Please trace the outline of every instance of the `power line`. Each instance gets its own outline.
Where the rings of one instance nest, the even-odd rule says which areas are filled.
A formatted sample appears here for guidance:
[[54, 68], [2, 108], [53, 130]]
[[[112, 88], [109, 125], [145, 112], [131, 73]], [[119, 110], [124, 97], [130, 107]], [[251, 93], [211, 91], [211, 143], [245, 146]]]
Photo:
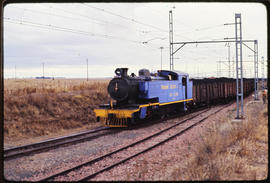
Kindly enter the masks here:
[[200, 28], [196, 28], [190, 31], [187, 31], [182, 34], [189, 34], [190, 33], [202, 31], [212, 29], [219, 27], [224, 26], [224, 24], [219, 24], [217, 25], [204, 27]]
[[[93, 33], [84, 31], [67, 28], [56, 26], [49, 24], [50, 25], [44, 24], [36, 23], [28, 21], [22, 21], [17, 19], [13, 19], [4, 17], [5, 21], [6, 22], [19, 25], [35, 27], [37, 28], [49, 30], [53, 30], [78, 34], [86, 36], [90, 36], [92, 37], [96, 36], [101, 37], [105, 39], [114, 39], [122, 41], [125, 41], [138, 44], [142, 44], [142, 42], [140, 41], [131, 40], [113, 36], [106, 35]], [[151, 49], [152, 51], [159, 47], [160, 45], [155, 44], [151, 43], [148, 43], [146, 48]], [[155, 47], [157, 48], [150, 47], [148, 46], [150, 45]], [[10, 56], [13, 57], [15, 56]]]
[[[119, 27], [123, 27], [127, 28], [126, 27], [120, 24], [117, 24], [104, 20], [90, 17], [84, 14], [79, 13], [74, 11], [70, 11], [60, 8], [58, 8], [50, 6], [49, 8], [58, 10], [74, 15], [72, 16], [77, 15], [79, 15], [77, 16], [83, 17], [87, 19], [93, 20], [99, 22], [101, 22], [106, 25], [106, 24], [110, 24], [118, 27], [121, 26]], [[48, 8], [47, 6], [46, 8]]]
[[[54, 13], [52, 13], [41, 11], [33, 10], [24, 8], [12, 7], [10, 8], [20, 9], [26, 11], [37, 13], [49, 15], [53, 16], [58, 17], [69, 19], [79, 20], [82, 21], [90, 23], [89, 22], [89, 18], [90, 20], [90, 22], [101, 26], [107, 26], [108, 24], [111, 25], [119, 27], [127, 28], [127, 27], [120, 24], [117, 24], [103, 20], [99, 20], [85, 15], [76, 13], [66, 10], [60, 8], [56, 8], [51, 6], [49, 7], [57, 10], [57, 9], [73, 15], [76, 14], [86, 19], [78, 18], [76, 18], [68, 16], [59, 15]], [[146, 33], [144, 31], [136, 30], [135, 31]], [[95, 20], [96, 21], [91, 21], [91, 20]], [[97, 21], [99, 22], [94, 22]], [[103, 23], [98, 23], [101, 22]], [[87, 18], [88, 20], [86, 20]], [[151, 32], [153, 32], [152, 30]]]
[[95, 36], [110, 39], [114, 39], [131, 42], [136, 43], [142, 44], [140, 43], [142, 42], [138, 41], [132, 40], [118, 37], [110, 35], [99, 34], [85, 31], [68, 28], [64, 28], [64, 27], [57, 26], [50, 24], [42, 24], [34, 22], [24, 20], [22, 21], [18, 19], [14, 19], [5, 17], [3, 18], [7, 20], [6, 22], [22, 25], [33, 26], [33, 27], [37, 27], [45, 29], [57, 30], [59, 31], [68, 32], [72, 33], [85, 35], [88, 36]]
[[83, 5], [90, 8], [95, 9], [99, 11], [101, 11], [111, 15], [119, 17], [126, 20], [131, 21], [135, 23], [139, 24], [153, 28], [157, 30], [160, 30], [162, 32], [168, 32], [168, 31], [152, 25], [144, 23], [132, 18], [126, 17], [110, 11], [100, 8], [90, 5], [88, 5], [84, 3], [81, 4]]
[[[69, 13], [73, 15], [76, 14], [82, 17], [93, 20], [95, 21], [90, 21], [93, 23], [104, 26], [108, 24], [114, 25], [126, 28], [127, 27], [119, 24], [115, 24], [107, 21], [94, 18], [90, 17], [89, 16], [78, 13], [73, 12], [59, 8], [54, 7], [50, 6], [49, 8], [56, 9], [63, 11], [67, 13]], [[89, 5], [83, 4], [85, 6], [99, 10], [105, 12], [109, 14], [123, 18], [139, 24], [153, 28], [163, 32], [169, 32], [167, 31], [162, 29], [158, 27], [152, 25], [137, 21], [137, 20], [126, 17], [112, 12], [106, 10], [101, 8], [94, 7]], [[43, 14], [46, 14], [59, 17], [72, 19], [83, 20], [81, 19], [76, 18], [72, 17], [69, 17], [61, 15], [50, 13], [40, 11], [32, 10], [24, 8], [11, 7], [14, 8], [21, 9], [26, 11], [35, 12]], [[176, 34], [175, 36], [177, 36], [185, 38], [191, 40], [190, 38], [180, 35]], [[204, 28], [202, 28], [200, 29], [205, 29], [210, 28], [212, 27], [208, 27]], [[99, 22], [103, 22], [101, 23], [97, 23]], [[97, 21], [99, 21], [98, 22], [94, 22]], [[194, 30], [197, 31], [199, 30]], [[48, 8], [47, 6], [46, 8]], [[152, 30], [151, 32], [153, 32]]]
[[[34, 10], [23, 8], [13, 7], [13, 6], [10, 8], [20, 9], [22, 10], [36, 13], [49, 15], [53, 16], [60, 17], [68, 19], [71, 19], [85, 21], [86, 23], [86, 20], [84, 19], [71, 17], [69, 16], [57, 15], [59, 14], [45, 12], [38, 10], [40, 11]], [[101, 24], [103, 23], [94, 22], [96, 21], [91, 21], [91, 23], [94, 23], [100, 25], [105, 25], [105, 23]]]
[[[167, 20], [168, 19], [164, 17], [167, 17], [167, 15], [165, 16], [164, 14], [157, 10], [149, 7], [146, 7], [149, 9], [153, 11], [154, 12], [159, 13], [157, 14], [161, 15], [161, 17]], [[189, 40], [193, 40], [189, 38], [182, 35], [176, 34], [175, 35], [175, 36], [185, 38]], [[183, 25], [187, 27], [191, 27], [189, 26], [188, 26], [182, 22], [178, 21], [176, 22], [179, 22]], [[167, 31], [166, 31], [167, 33], [169, 32]], [[153, 32], [152, 30], [151, 32]]]

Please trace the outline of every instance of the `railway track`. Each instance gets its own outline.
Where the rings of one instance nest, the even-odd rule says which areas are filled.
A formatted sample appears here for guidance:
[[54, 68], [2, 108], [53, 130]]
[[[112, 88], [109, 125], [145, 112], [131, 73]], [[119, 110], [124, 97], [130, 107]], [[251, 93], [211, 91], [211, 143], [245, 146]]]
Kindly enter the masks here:
[[[99, 127], [94, 129], [67, 136], [65, 136], [35, 143], [16, 147], [12, 148], [4, 149], [4, 159], [6, 160], [13, 159], [19, 157], [28, 155], [46, 150], [51, 149], [69, 144], [72, 144], [81, 142], [85, 140], [88, 140], [96, 138], [105, 134], [103, 133], [102, 132], [110, 128], [108, 127]], [[115, 133], [116, 133], [117, 130], [113, 130], [106, 134]]]
[[[100, 136], [113, 134], [122, 131], [119, 129], [113, 128], [113, 129], [109, 127], [99, 127], [94, 129], [83, 132], [78, 133], [71, 135], [47, 140], [39, 142], [11, 148], [4, 149], [4, 159], [7, 160], [18, 158], [24, 156], [31, 155], [35, 153], [41, 152], [62, 146], [70, 144], [73, 144], [100, 137]], [[129, 127], [129, 129], [132, 129], [144, 127], [156, 123], [163, 121], [164, 120], [157, 119], [159, 120], [146, 121], [146, 123], [141, 123], [134, 126]], [[180, 116], [179, 115], [175, 115], [173, 116], [167, 117], [167, 121], [168, 120], [175, 118]], [[100, 131], [104, 131], [108, 129], [112, 130], [111, 131], [103, 133]]]
[[[118, 149], [84, 163], [65, 170], [57, 173], [52, 174], [36, 181], [60, 181], [64, 180], [73, 181], [82, 181], [89, 180], [100, 174], [113, 168], [133, 158], [167, 142], [174, 138], [183, 134], [187, 131], [191, 129], [201, 123], [209, 117], [215, 114], [225, 108], [230, 104], [223, 106], [219, 106], [218, 109], [213, 112], [209, 113], [208, 109], [202, 111], [197, 114], [193, 115], [174, 124], [147, 137], [137, 141], [124, 147]], [[185, 126], [185, 122], [192, 121], [191, 125]], [[75, 178], [80, 174], [80, 178]]]

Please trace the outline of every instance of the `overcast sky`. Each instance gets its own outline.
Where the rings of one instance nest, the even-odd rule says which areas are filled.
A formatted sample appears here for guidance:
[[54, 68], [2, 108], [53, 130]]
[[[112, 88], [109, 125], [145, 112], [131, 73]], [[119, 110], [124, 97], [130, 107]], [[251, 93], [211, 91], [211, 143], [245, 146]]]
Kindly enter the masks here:
[[[44, 63], [45, 76], [63, 77], [86, 78], [86, 63], [88, 58], [89, 77], [114, 77], [114, 70], [118, 67], [129, 67], [129, 75], [133, 72], [137, 75], [139, 68], [146, 68], [152, 71], [161, 69], [161, 46], [165, 48], [162, 51], [162, 69], [169, 69], [169, 10], [173, 11], [174, 42], [188, 41], [221, 40], [228, 37], [232, 39], [235, 35], [235, 25], [223, 25], [227, 23], [235, 23], [235, 13], [242, 13], [242, 35], [244, 40], [258, 40], [259, 54], [259, 78], [261, 74], [261, 57], [264, 56], [265, 64], [265, 77], [266, 75], [267, 45], [267, 34], [266, 9], [263, 4], [257, 3], [53, 3], [32, 3], [30, 4], [9, 4], [4, 9], [4, 78], [11, 78], [21, 78], [43, 76], [42, 63]], [[194, 44], [186, 45], [175, 54], [175, 69], [189, 73], [192, 77], [229, 76], [228, 57], [228, 47], [223, 43], [216, 44]], [[254, 77], [254, 62], [244, 62], [244, 77]], [[253, 52], [243, 45], [243, 61], [253, 61]], [[232, 61], [235, 57], [235, 43], [230, 43], [231, 77], [235, 71]], [[250, 48], [254, 48], [254, 43], [246, 43]], [[217, 61], [221, 61], [219, 66]]]

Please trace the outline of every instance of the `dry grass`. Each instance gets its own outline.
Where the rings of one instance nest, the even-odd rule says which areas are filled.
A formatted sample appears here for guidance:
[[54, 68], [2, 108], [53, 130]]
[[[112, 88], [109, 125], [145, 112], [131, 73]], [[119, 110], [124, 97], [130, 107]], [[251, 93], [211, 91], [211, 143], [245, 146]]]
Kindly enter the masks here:
[[89, 82], [84, 79], [54, 79], [56, 80], [47, 79], [41, 80], [43, 79], [5, 79], [4, 82], [4, 94], [6, 95], [10, 94], [18, 96], [21, 95], [25, 95], [35, 93], [53, 93], [66, 92], [83, 90], [88, 89], [95, 89], [97, 88], [99, 84], [108, 83], [109, 79], [89, 79]]
[[23, 138], [28, 138], [56, 133], [57, 133], [66, 129], [78, 128], [86, 125], [91, 126], [91, 123], [95, 122], [95, 118], [93, 110], [95, 108], [102, 103], [106, 103], [109, 101], [109, 97], [107, 93], [107, 86], [108, 80], [92, 80], [88, 81], [75, 79], [71, 80], [64, 79], [58, 80], [4, 80], [4, 132], [5, 142], [9, 140], [15, 140]]
[[267, 155], [268, 149], [268, 117], [267, 106], [262, 104], [261, 103], [256, 103], [250, 104], [246, 111], [247, 117], [241, 124], [232, 123], [227, 120], [222, 119], [209, 128], [206, 132], [202, 132], [201, 138], [197, 140], [199, 143], [192, 147], [191, 156], [184, 164], [175, 169], [171, 175], [171, 178], [178, 180], [261, 180], [267, 178], [267, 169], [268, 159]]

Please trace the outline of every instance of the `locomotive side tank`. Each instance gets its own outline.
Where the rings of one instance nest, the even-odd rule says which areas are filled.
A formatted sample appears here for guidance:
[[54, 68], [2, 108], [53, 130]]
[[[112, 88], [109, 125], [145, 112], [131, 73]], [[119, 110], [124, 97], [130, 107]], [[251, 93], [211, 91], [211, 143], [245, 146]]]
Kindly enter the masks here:
[[175, 111], [186, 111], [186, 102], [192, 101], [192, 83], [189, 79], [189, 75], [186, 73], [175, 71], [160, 70], [154, 73], [150, 73], [148, 69], [143, 69], [139, 70], [139, 76], [135, 76], [135, 74], [127, 75], [128, 68], [119, 68], [115, 70], [116, 76], [111, 80], [108, 86], [108, 92], [115, 101], [108, 104], [102, 104], [99, 108], [94, 110], [98, 121], [102, 118], [105, 122], [105, 126], [120, 127], [125, 127], [132, 123], [134, 123], [139, 119], [143, 119], [151, 117], [155, 115], [165, 115], [168, 113]]
[[192, 98], [192, 81], [189, 81], [189, 77], [187, 73], [180, 72], [178, 71], [173, 71], [161, 70], [157, 72], [157, 76], [165, 79], [163, 80], [162, 80], [154, 78], [150, 81], [146, 81], [142, 82], [139, 83], [139, 87], [140, 93], [139, 97], [142, 98], [147, 99], [151, 99], [154, 101], [158, 102], [162, 105], [169, 103], [173, 103], [188, 99], [189, 100], [193, 99]]

